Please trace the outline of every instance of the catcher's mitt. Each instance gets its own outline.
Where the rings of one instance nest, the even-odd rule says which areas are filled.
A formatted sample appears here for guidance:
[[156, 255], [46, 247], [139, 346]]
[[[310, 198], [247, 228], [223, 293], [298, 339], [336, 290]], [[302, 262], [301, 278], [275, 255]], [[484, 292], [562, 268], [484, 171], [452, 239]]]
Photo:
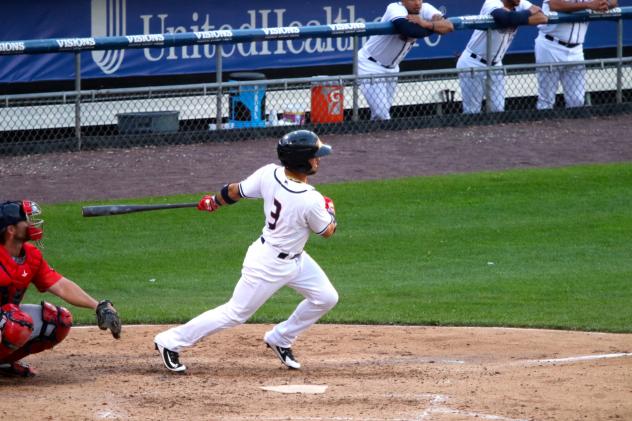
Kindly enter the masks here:
[[120, 338], [122, 328], [120, 319], [116, 310], [113, 306], [111, 301], [107, 300], [103, 300], [98, 303], [96, 310], [97, 322], [98, 327], [103, 330], [109, 329], [116, 340]]

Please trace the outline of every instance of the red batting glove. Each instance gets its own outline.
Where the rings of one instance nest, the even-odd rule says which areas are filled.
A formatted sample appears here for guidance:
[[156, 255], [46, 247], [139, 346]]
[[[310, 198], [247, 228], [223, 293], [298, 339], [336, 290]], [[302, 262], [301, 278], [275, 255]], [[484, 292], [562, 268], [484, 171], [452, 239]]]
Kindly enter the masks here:
[[331, 198], [325, 196], [324, 198], [325, 200], [325, 207], [328, 212], [333, 215], [335, 215], [335, 207], [333, 202]]
[[205, 211], [212, 212], [216, 210], [219, 206], [214, 196], [208, 195], [204, 195], [200, 200], [198, 204], [197, 209], [201, 211]]

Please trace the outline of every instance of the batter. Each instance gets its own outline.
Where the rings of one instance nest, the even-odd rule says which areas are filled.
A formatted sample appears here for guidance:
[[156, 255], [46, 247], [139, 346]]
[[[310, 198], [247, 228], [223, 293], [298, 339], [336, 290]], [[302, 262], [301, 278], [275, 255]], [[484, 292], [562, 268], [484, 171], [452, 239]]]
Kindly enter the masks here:
[[337, 226], [334, 205], [330, 198], [324, 197], [312, 186], [308, 184], [308, 176], [317, 173], [321, 157], [331, 154], [331, 147], [322, 143], [315, 133], [305, 130], [299, 130], [287, 134], [278, 142], [277, 152], [282, 165], [267, 164], [239, 183], [226, 184], [219, 194], [203, 196], [199, 203], [198, 210], [213, 212], [219, 208], [231, 205], [244, 198], [263, 199], [263, 209], [266, 222], [260, 235], [250, 246], [244, 259], [241, 277], [236, 286], [232, 297], [227, 303], [203, 313], [184, 324], [158, 334], [155, 338], [155, 344], [166, 368], [171, 372], [184, 373], [187, 367], [178, 360], [181, 350], [192, 346], [204, 337], [245, 322], [278, 290], [284, 286], [290, 287], [305, 297], [288, 319], [264, 334], [264, 341], [285, 366], [298, 370], [301, 366], [293, 354], [292, 346], [298, 335], [314, 324], [338, 302], [338, 294], [325, 273], [304, 248], [312, 232], [326, 238], [333, 236]]

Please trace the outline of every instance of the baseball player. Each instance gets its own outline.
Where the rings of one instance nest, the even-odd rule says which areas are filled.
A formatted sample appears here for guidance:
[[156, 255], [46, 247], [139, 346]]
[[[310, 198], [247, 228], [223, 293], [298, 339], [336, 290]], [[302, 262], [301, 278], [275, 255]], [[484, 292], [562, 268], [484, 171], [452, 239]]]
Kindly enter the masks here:
[[305, 297], [287, 320], [275, 326], [264, 335], [264, 341], [284, 365], [292, 369], [299, 369], [301, 365], [293, 355], [292, 346], [298, 335], [310, 327], [334, 306], [338, 300], [337, 292], [324, 272], [304, 248], [311, 232], [326, 238], [333, 236], [337, 225], [333, 202], [319, 193], [308, 182], [308, 176], [316, 173], [319, 168], [320, 158], [330, 154], [331, 147], [322, 143], [316, 134], [310, 131], [300, 130], [288, 133], [278, 141], [277, 152], [282, 165], [270, 164], [264, 166], [242, 181], [225, 185], [218, 194], [203, 196], [198, 205], [198, 210], [212, 212], [231, 205], [242, 199], [262, 199], [265, 222], [261, 235], [249, 247], [244, 260], [241, 275], [230, 300], [225, 304], [200, 314], [185, 324], [164, 331], [155, 336], [155, 344], [166, 368], [173, 372], [185, 372], [186, 368], [179, 360], [179, 353], [184, 349], [192, 346], [204, 337], [245, 322], [278, 290], [284, 286], [290, 287]]
[[[413, 47], [417, 39], [426, 37], [434, 33], [443, 34], [453, 31], [453, 24], [444, 18], [439, 10], [431, 5], [420, 0], [404, 0], [400, 2], [390, 3], [380, 22], [393, 22], [397, 33], [392, 35], [379, 35], [371, 36], [364, 46], [360, 49], [358, 56], [358, 76], [379, 74], [392, 75], [399, 72], [399, 64]], [[371, 110], [371, 120], [390, 120], [390, 108], [392, 104], [396, 88], [397, 78], [393, 76], [374, 79], [360, 79], [360, 88]]]
[[[502, 66], [502, 60], [517, 32], [517, 26], [529, 24], [534, 25], [545, 23], [549, 20], [541, 9], [527, 0], [485, 0], [479, 15], [491, 15], [499, 28], [492, 31], [491, 36], [491, 57], [487, 57], [487, 31], [475, 30], [457, 63], [457, 69], [475, 69], [490, 66]], [[459, 79], [463, 101], [463, 113], [471, 114], [480, 112], [484, 94], [485, 85], [488, 73], [480, 71], [459, 72]], [[492, 112], [504, 112], [505, 100], [505, 93], [504, 76], [502, 71], [498, 70], [489, 73], [491, 80], [490, 103]]]
[[[573, 62], [584, 61], [583, 45], [588, 27], [588, 22], [579, 22], [575, 23], [551, 24], [539, 26], [539, 34], [535, 41], [535, 56], [537, 64]], [[537, 109], [552, 109], [554, 105], [558, 87], [561, 81], [566, 108], [580, 107], [584, 105], [585, 97], [585, 65], [578, 64], [568, 66], [542, 67], [537, 69], [538, 89]], [[544, 0], [542, 8], [544, 13], [555, 12], [573, 12], [587, 9], [600, 12], [604, 12], [611, 8], [618, 6], [618, 0]]]
[[120, 338], [121, 330], [120, 320], [111, 302], [106, 299], [98, 302], [75, 283], [59, 274], [48, 265], [37, 247], [27, 241], [41, 241], [43, 234], [43, 220], [37, 218], [41, 214], [40, 207], [34, 202], [25, 200], [0, 202], [0, 376], [29, 377], [36, 375], [36, 370], [20, 360], [28, 355], [38, 353], [53, 347], [62, 341], [68, 334], [72, 324], [72, 315], [67, 309], [44, 301], [39, 304], [21, 304], [24, 295], [31, 282], [41, 292], [47, 291], [76, 306], [94, 309], [97, 314], [97, 323], [101, 329], [110, 329], [116, 339]]

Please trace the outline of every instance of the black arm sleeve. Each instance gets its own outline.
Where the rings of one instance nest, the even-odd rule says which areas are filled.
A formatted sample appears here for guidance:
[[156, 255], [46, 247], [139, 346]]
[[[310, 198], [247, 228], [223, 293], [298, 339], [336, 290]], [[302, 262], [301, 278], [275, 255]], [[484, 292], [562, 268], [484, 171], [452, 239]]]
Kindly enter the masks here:
[[433, 31], [427, 30], [416, 24], [411, 22], [404, 18], [393, 20], [393, 23], [397, 32], [406, 36], [410, 38], [423, 38], [433, 34]]
[[508, 10], [499, 8], [491, 12], [491, 14], [495, 21], [499, 26], [503, 28], [512, 27], [516, 27], [520, 25], [524, 25], [528, 24], [528, 20], [532, 13], [528, 10], [518, 11], [508, 11]]

